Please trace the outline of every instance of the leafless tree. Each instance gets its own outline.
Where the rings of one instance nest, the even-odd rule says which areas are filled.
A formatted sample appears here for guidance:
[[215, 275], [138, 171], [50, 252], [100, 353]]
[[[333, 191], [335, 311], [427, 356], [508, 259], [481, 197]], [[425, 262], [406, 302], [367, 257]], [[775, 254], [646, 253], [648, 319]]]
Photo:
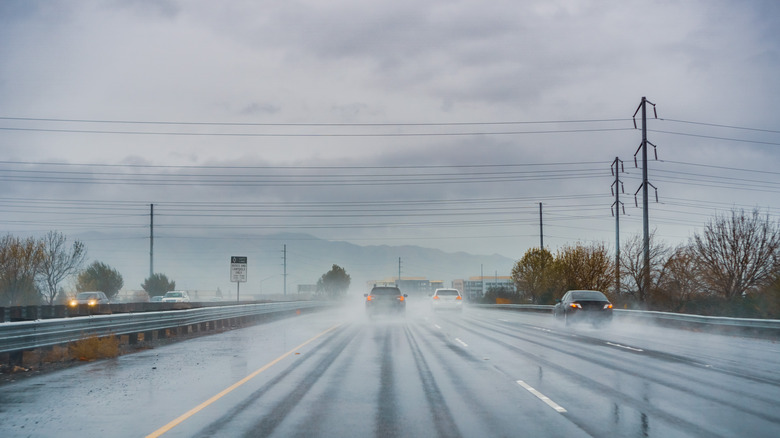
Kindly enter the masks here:
[[42, 257], [41, 264], [38, 274], [38, 278], [42, 293], [49, 305], [53, 304], [59, 289], [59, 284], [66, 278], [77, 273], [82, 267], [86, 259], [86, 249], [82, 241], [75, 240], [72, 245], [67, 246], [67, 237], [62, 233], [55, 231], [50, 231], [42, 240]]
[[687, 245], [681, 245], [672, 251], [671, 255], [666, 261], [660, 273], [657, 288], [653, 290], [654, 301], [663, 303], [669, 310], [681, 311], [688, 302], [693, 298], [707, 293], [707, 289], [702, 281], [703, 273], [692, 247]]
[[[636, 297], [641, 302], [645, 302], [650, 291], [645, 290], [644, 251], [643, 238], [637, 234], [628, 239], [624, 244], [621, 250], [620, 265], [621, 263], [621, 283], [625, 283], [626, 289], [636, 291]], [[650, 234], [650, 287], [652, 291], [657, 285], [664, 265], [671, 249], [666, 245], [656, 240], [655, 236], [655, 230]]]
[[780, 229], [777, 222], [771, 221], [768, 215], [763, 217], [757, 208], [747, 215], [744, 210], [732, 210], [731, 215], [718, 216], [708, 223], [701, 234], [695, 234], [692, 240], [692, 246], [705, 274], [703, 278], [710, 289], [727, 298], [741, 296], [754, 288], [758, 288], [766, 286], [776, 279], [780, 268]]

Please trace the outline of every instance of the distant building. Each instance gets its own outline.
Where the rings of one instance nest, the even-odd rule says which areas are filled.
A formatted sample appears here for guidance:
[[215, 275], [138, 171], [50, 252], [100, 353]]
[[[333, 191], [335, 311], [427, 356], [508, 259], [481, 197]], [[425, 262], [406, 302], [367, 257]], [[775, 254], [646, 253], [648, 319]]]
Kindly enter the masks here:
[[[426, 296], [433, 292], [431, 281], [423, 277], [402, 277], [400, 280], [396, 277], [392, 277], [379, 280], [367, 281], [367, 291], [376, 286], [398, 286], [402, 293], [412, 296]], [[443, 282], [438, 282], [438, 284], [443, 284]]]
[[457, 280], [453, 280], [451, 283], [451, 287], [458, 290], [461, 294], [462, 296], [466, 296], [465, 293], [465, 280], [459, 279]]
[[493, 288], [502, 288], [507, 290], [516, 291], [514, 282], [510, 276], [478, 276], [471, 277], [467, 280], [455, 280], [452, 282], [453, 288], [458, 289], [467, 300], [480, 300], [485, 294], [489, 290]]

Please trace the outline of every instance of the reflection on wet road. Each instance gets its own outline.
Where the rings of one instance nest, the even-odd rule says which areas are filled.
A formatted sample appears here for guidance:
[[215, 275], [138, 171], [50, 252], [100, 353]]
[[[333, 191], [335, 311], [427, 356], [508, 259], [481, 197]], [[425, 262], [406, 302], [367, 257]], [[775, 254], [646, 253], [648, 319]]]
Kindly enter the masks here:
[[363, 437], [430, 436], [446, 437], [523, 436], [623, 436], [656, 437], [693, 436], [780, 436], [780, 377], [780, 346], [773, 342], [655, 328], [616, 321], [610, 328], [597, 330], [586, 327], [563, 328], [546, 315], [468, 308], [462, 313], [433, 313], [410, 304], [407, 317], [367, 319], [358, 305], [189, 340], [103, 362], [93, 363], [0, 386], [0, 429], [3, 437], [42, 436], [190, 437], [195, 436]]

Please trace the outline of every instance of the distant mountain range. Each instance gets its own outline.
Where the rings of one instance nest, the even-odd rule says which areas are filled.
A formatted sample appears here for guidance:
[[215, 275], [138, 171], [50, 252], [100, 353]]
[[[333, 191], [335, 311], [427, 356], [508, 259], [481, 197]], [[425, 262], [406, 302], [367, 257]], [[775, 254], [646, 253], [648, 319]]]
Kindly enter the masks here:
[[[300, 285], [313, 284], [335, 264], [343, 267], [352, 279], [351, 293], [363, 293], [368, 282], [396, 278], [399, 272], [399, 257], [401, 277], [421, 277], [431, 280], [440, 280], [448, 287], [453, 279], [467, 279], [473, 276], [509, 275], [514, 262], [511, 258], [500, 255], [477, 255], [464, 252], [449, 253], [436, 249], [407, 245], [401, 246], [375, 245], [363, 246], [341, 241], [328, 241], [305, 234], [282, 233], [270, 235], [244, 235], [231, 238], [191, 237], [156, 237], [154, 243], [154, 272], [163, 273], [176, 282], [178, 289], [213, 291], [219, 288], [226, 296], [230, 290], [235, 294], [236, 284], [230, 282], [230, 256], [247, 256], [247, 282], [240, 285], [241, 294], [279, 294], [284, 292], [284, 248], [286, 244], [287, 294], [296, 294]], [[91, 232], [69, 238], [82, 240], [87, 246], [90, 262], [98, 260], [111, 266], [124, 276], [126, 290], [141, 289], [141, 283], [149, 276], [149, 237], [111, 235], [95, 232]]]

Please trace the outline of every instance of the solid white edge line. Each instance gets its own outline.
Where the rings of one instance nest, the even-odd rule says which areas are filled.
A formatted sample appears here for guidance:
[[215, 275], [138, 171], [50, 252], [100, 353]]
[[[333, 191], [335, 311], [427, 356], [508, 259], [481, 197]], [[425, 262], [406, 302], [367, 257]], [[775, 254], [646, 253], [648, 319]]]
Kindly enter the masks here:
[[463, 341], [458, 338], [455, 338], [455, 342], [456, 341], [462, 345], [464, 347], [468, 347], [468, 344], [467, 344]]
[[560, 413], [565, 413], [568, 411], [556, 403], [549, 398], [526, 383], [520, 379], [515, 382], [544, 402], [555, 410]]

